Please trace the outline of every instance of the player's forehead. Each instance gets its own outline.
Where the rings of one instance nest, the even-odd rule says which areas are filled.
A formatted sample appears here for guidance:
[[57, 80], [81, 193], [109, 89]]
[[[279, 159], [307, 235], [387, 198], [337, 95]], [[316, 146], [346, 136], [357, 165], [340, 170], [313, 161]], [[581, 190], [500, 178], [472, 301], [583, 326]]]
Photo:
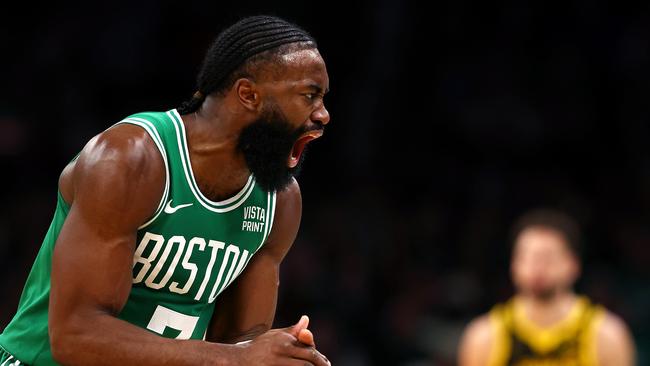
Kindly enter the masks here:
[[554, 253], [568, 251], [566, 239], [562, 233], [555, 229], [541, 226], [531, 226], [521, 231], [516, 240], [515, 247], [515, 253], [529, 253], [552, 252]]
[[282, 80], [294, 87], [307, 87], [314, 86], [320, 88], [324, 92], [329, 91], [329, 78], [325, 63], [317, 49], [304, 49], [284, 54], [279, 58], [282, 65]]

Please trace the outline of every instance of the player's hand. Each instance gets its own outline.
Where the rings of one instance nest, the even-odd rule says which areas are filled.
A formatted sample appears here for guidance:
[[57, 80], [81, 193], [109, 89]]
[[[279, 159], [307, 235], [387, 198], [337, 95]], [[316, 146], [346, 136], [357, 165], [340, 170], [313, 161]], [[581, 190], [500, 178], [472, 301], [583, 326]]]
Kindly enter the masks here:
[[303, 315], [297, 324], [289, 328], [293, 328], [291, 331], [294, 336], [298, 339], [298, 341], [308, 346], [315, 347], [314, 337], [312, 332], [308, 329], [309, 319], [307, 316]]
[[237, 364], [248, 365], [291, 366], [330, 366], [331, 364], [327, 358], [315, 349], [313, 334], [307, 329], [309, 321], [308, 317], [303, 316], [298, 323], [290, 327], [282, 329], [273, 329], [257, 337], [251, 341], [240, 345], [240, 350]]

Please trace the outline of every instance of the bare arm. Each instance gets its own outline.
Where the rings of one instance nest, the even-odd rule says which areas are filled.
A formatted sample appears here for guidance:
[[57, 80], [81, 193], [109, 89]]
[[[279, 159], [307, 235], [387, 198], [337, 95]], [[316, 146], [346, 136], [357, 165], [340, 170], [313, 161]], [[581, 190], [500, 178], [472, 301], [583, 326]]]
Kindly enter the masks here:
[[458, 352], [458, 366], [487, 366], [490, 355], [492, 343], [492, 331], [489, 316], [483, 315], [470, 323], [465, 330], [461, 339]]
[[[280, 265], [295, 240], [300, 224], [302, 209], [302, 200], [298, 183], [294, 180], [285, 191], [278, 193], [277, 206], [272, 232], [264, 245], [255, 255], [241, 277], [217, 299], [216, 308], [207, 335], [208, 341], [231, 343], [252, 340], [251, 345], [264, 342], [267, 335], [278, 330], [269, 330], [272, 326], [275, 314], [278, 293]], [[307, 328], [308, 320], [301, 319], [298, 325], [286, 329], [293, 337], [292, 342], [297, 345], [307, 357], [316, 365], [328, 365], [330, 361], [316, 350], [312, 334]]]
[[602, 322], [596, 334], [596, 343], [599, 365], [610, 365], [631, 366], [635, 365], [635, 356], [634, 343], [631, 335], [626, 325], [620, 318], [613, 314], [608, 312]]
[[207, 336], [208, 340], [218, 342], [237, 342], [250, 339], [269, 330], [272, 325], [275, 314], [279, 282], [279, 270], [280, 264], [294, 242], [300, 224], [302, 208], [301, 196], [298, 184], [294, 180], [285, 191], [278, 193], [276, 213], [272, 231], [266, 243], [255, 255], [241, 277], [220, 296], [216, 304], [216, 309]]
[[49, 318], [49, 331], [52, 355], [58, 362], [67, 365], [311, 365], [325, 366], [325, 362], [314, 352], [299, 344], [291, 333], [307, 324], [265, 333], [255, 344], [241, 346], [193, 340], [167, 339], [116, 318], [127, 301], [131, 289], [133, 255], [138, 227], [152, 215], [158, 205], [164, 186], [164, 164], [154, 144], [142, 129], [136, 126], [122, 125], [110, 129], [89, 142], [76, 162], [65, 169], [60, 181], [61, 192], [71, 208], [59, 235], [53, 255]]
[[51, 285], [49, 329], [53, 357], [59, 362], [68, 365], [114, 365], [118, 364], [159, 365], [228, 365], [227, 351], [234, 346], [212, 344], [198, 341], [181, 341], [163, 338], [116, 318], [127, 300], [131, 288], [132, 264], [137, 228], [153, 214], [161, 197], [164, 184], [164, 167], [159, 153], [144, 131], [138, 127], [125, 125], [112, 128], [92, 140], [85, 148], [72, 169], [66, 169], [61, 180], [61, 192], [71, 205], [71, 209], [59, 235], [53, 255]]

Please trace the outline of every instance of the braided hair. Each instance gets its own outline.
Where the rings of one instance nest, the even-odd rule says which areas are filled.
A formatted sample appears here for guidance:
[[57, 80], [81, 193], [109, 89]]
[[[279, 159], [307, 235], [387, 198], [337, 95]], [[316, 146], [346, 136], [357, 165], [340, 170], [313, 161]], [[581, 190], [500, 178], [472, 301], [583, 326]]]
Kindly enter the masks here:
[[222, 93], [229, 89], [238, 78], [245, 77], [252, 77], [255, 72], [261, 65], [282, 55], [304, 49], [311, 49], [317, 47], [315, 40], [311, 35], [301, 28], [280, 18], [272, 16], [252, 16], [241, 20], [221, 32], [208, 49], [197, 78], [197, 90], [190, 100], [183, 103], [178, 109], [179, 114], [186, 114], [191, 113], [199, 109], [207, 95], [214, 93]]

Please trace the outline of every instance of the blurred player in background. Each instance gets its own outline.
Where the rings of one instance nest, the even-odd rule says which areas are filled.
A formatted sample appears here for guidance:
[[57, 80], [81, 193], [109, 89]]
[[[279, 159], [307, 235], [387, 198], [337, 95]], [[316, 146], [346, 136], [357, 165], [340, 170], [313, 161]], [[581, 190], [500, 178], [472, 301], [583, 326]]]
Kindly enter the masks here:
[[242, 19], [221, 33], [208, 49], [193, 98], [177, 109], [133, 114], [92, 139], [61, 173], [56, 213], [26, 283], [16, 315], [0, 336], [0, 365], [242, 365], [329, 365], [329, 361], [316, 350], [306, 316], [292, 327], [271, 330], [276, 307], [280, 264], [296, 238], [301, 216], [301, 194], [295, 177], [307, 143], [321, 135], [330, 118], [322, 100], [330, 85], [326, 68], [313, 38], [304, 30], [277, 17], [259, 16]]
[[630, 366], [634, 364], [634, 345], [630, 333], [622, 320], [602, 307], [591, 303], [587, 297], [576, 294], [572, 288], [580, 274], [579, 248], [581, 235], [577, 224], [564, 213], [551, 210], [536, 210], [526, 214], [518, 220], [514, 227], [514, 238], [511, 262], [511, 275], [517, 293], [506, 303], [497, 305], [488, 313], [472, 321], [467, 327], [461, 340], [459, 351], [459, 366], [541, 365], [575, 366]]

